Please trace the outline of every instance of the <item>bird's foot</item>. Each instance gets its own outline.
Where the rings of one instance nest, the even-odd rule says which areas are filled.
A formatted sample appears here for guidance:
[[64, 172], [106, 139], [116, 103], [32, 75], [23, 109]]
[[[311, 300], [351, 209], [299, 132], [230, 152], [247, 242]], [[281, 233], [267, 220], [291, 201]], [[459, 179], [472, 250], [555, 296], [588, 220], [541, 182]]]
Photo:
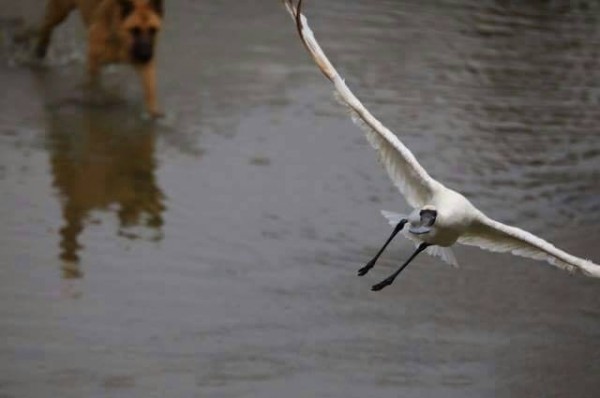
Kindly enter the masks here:
[[395, 278], [391, 276], [376, 284], [372, 286], [371, 290], [374, 291], [379, 291], [388, 286], [392, 284]]
[[366, 265], [358, 270], [358, 276], [363, 276], [367, 274], [374, 266], [376, 262], [377, 258], [373, 258], [373, 259], [366, 264]]

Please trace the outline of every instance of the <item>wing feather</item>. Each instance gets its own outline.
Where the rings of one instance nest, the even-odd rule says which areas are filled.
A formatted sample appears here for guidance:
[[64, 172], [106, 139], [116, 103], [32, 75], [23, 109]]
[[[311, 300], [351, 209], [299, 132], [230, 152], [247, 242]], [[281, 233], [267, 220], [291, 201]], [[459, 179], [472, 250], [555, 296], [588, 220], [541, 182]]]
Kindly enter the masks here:
[[469, 230], [459, 238], [458, 242], [462, 244], [476, 246], [486, 250], [497, 252], [508, 252], [520, 256], [545, 261], [560, 268], [573, 272], [578, 271], [589, 276], [600, 277], [600, 266], [588, 260], [576, 257], [559, 249], [550, 243], [524, 230], [498, 222], [482, 214], [473, 223]]
[[411, 206], [417, 208], [429, 203], [435, 189], [442, 185], [432, 178], [418, 162], [412, 153], [396, 136], [368, 111], [347, 86], [322, 50], [300, 9], [302, 0], [294, 7], [290, 0], [283, 0], [288, 11], [296, 21], [298, 32], [303, 43], [323, 74], [333, 83], [339, 100], [349, 108], [353, 121], [364, 130], [367, 140], [378, 153], [379, 159], [394, 184], [400, 191]]

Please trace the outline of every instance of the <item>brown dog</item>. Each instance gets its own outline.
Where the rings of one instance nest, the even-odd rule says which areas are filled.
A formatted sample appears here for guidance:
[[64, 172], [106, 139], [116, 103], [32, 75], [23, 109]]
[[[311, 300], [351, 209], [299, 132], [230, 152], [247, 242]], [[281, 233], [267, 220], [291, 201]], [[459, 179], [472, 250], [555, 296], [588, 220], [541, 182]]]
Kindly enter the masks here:
[[131, 63], [141, 76], [144, 92], [146, 109], [152, 116], [160, 116], [157, 104], [154, 52], [157, 35], [161, 27], [163, 12], [163, 0], [48, 0], [45, 16], [40, 32], [39, 39], [36, 49], [36, 54], [40, 59], [45, 56], [51, 37], [53, 29], [65, 19], [73, 9], [78, 8], [88, 31], [88, 45], [87, 64], [89, 77], [92, 82], [96, 80], [101, 66], [112, 63]]

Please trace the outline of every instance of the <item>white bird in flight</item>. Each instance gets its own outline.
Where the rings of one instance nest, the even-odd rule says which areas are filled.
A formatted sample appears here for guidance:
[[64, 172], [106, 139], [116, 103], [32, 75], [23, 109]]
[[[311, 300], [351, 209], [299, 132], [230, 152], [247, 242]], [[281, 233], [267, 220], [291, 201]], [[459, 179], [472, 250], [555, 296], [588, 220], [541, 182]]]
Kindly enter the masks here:
[[495, 252], [510, 252], [516, 255], [546, 261], [553, 265], [572, 272], [577, 271], [589, 276], [600, 277], [600, 266], [588, 260], [576, 257], [563, 251], [546, 241], [524, 230], [498, 222], [488, 217], [461, 194], [447, 187], [431, 177], [419, 163], [411, 152], [395, 135], [370, 113], [350, 90], [322, 50], [301, 11], [301, 0], [296, 7], [288, 0], [283, 0], [288, 11], [294, 19], [302, 42], [322, 72], [333, 84], [340, 100], [349, 107], [354, 121], [362, 127], [369, 142], [378, 153], [379, 159], [393, 182], [414, 210], [409, 216], [383, 211], [381, 212], [395, 228], [388, 239], [372, 260], [358, 271], [359, 276], [365, 275], [375, 264], [379, 257], [394, 237], [407, 226], [403, 233], [418, 245], [416, 250], [405, 263], [386, 279], [371, 287], [375, 292], [391, 284], [404, 268], [422, 251], [438, 257], [452, 265], [458, 265], [450, 247], [456, 243], [475, 246]]

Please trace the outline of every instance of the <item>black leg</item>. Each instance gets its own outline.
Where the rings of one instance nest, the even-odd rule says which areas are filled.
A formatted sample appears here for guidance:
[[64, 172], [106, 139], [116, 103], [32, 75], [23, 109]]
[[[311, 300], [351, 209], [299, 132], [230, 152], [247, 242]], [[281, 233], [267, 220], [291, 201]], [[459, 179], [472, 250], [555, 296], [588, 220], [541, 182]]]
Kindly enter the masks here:
[[406, 266], [421, 252], [427, 248], [430, 244], [423, 242], [418, 247], [416, 250], [404, 264], [400, 268], [387, 278], [381, 282], [377, 284], [372, 286], [372, 291], [378, 291], [389, 285], [391, 285], [395, 279]]
[[371, 268], [373, 268], [376, 262], [387, 246], [396, 235], [401, 231], [408, 220], [402, 219], [396, 226], [393, 231], [391, 235], [380, 250], [366, 265], [358, 270], [358, 275], [363, 276], [368, 273]]

